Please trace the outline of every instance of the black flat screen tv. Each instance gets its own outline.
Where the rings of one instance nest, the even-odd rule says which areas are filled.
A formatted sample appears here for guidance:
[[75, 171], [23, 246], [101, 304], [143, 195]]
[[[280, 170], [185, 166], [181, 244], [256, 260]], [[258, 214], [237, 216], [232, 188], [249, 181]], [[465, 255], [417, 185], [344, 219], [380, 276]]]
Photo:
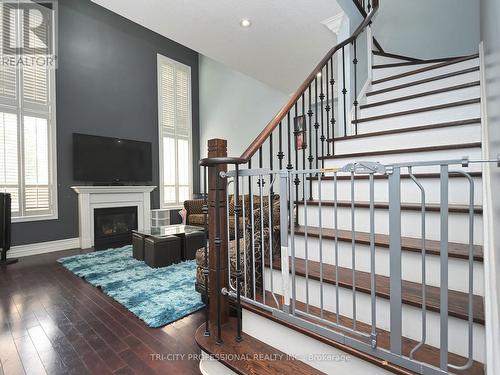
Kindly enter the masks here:
[[73, 133], [73, 160], [74, 180], [99, 184], [105, 184], [146, 183], [152, 181], [152, 144], [148, 142]]

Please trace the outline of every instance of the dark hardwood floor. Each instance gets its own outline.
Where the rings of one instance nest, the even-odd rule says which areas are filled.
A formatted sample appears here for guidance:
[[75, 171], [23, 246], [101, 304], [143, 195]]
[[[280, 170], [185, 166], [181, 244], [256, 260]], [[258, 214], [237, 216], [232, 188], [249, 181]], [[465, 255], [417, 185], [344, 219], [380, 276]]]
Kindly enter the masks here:
[[72, 274], [55, 261], [60, 257], [76, 254], [80, 250], [71, 250], [22, 258], [18, 264], [0, 268], [0, 375], [21, 374], [35, 375], [44, 374], [200, 374], [197, 357], [200, 351], [194, 339], [196, 329], [203, 323], [203, 312], [201, 311], [162, 328], [152, 329], [98, 289]]

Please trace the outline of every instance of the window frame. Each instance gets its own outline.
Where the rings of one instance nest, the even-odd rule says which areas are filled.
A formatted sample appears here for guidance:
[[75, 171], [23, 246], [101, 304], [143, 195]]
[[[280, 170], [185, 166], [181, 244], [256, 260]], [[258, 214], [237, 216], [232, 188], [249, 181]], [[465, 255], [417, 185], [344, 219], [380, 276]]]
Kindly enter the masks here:
[[[158, 141], [159, 147], [159, 179], [160, 209], [181, 209], [184, 202], [179, 202], [179, 164], [178, 139], [184, 139], [188, 141], [188, 160], [189, 170], [188, 175], [189, 191], [189, 195], [188, 199], [192, 199], [193, 193], [193, 151], [192, 128], [192, 72], [190, 66], [177, 61], [157, 53], [157, 85], [158, 95], [157, 99], [158, 107], [158, 131], [159, 137]], [[175, 202], [170, 204], [165, 202], [164, 198], [166, 185], [164, 183], [164, 166], [163, 162], [164, 158], [163, 140], [166, 134], [163, 128], [162, 115], [162, 96], [161, 69], [163, 65], [169, 65], [174, 67], [174, 78], [175, 76], [175, 68], [180, 67], [188, 71], [188, 109], [187, 136], [177, 134], [177, 126], [174, 126], [171, 136], [174, 138], [175, 152], [175, 164], [176, 168], [175, 181]], [[176, 100], [174, 100], [174, 119], [176, 115]]]
[[[15, 113], [17, 118], [18, 167], [19, 215], [11, 218], [12, 223], [53, 220], [58, 220], [58, 195], [57, 172], [57, 139], [56, 116], [56, 76], [54, 68], [47, 68], [47, 106], [34, 103], [27, 104], [28, 101], [23, 97], [23, 68], [16, 68], [16, 98], [12, 100], [2, 98], [0, 101], [0, 112]], [[26, 173], [24, 141], [24, 117], [32, 117], [43, 118], [47, 120], [48, 183], [49, 205], [47, 212], [39, 214], [26, 214], [26, 186], [30, 186], [26, 182]], [[18, 43], [21, 42], [23, 33], [21, 32], [22, 24], [18, 18], [16, 25], [18, 25], [17, 35]]]

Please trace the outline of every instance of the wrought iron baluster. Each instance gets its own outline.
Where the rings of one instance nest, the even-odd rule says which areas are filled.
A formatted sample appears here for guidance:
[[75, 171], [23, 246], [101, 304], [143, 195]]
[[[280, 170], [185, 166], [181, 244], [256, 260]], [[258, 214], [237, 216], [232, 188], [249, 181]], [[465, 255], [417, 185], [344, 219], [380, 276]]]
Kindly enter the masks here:
[[[250, 243], [250, 249], [252, 249], [252, 256], [254, 252], [255, 241], [254, 243], [253, 226], [253, 207], [254, 206], [250, 207], [248, 212], [248, 216], [250, 216], [251, 234], [249, 239]], [[251, 289], [252, 298], [254, 299], [256, 298], [255, 289], [255, 262], [252, 257], [252, 262], [250, 272], [251, 270], [251, 275], [250, 280], [251, 278], [252, 291]], [[249, 198], [253, 205], [252, 177], [252, 176], [248, 176], [248, 190]], [[251, 157], [248, 163], [248, 169], [251, 170], [252, 168], [252, 162]], [[243, 196], [243, 205], [245, 205], [245, 201]], [[249, 224], [247, 224], [247, 228], [244, 228], [244, 230], [247, 229]], [[245, 257], [245, 263], [247, 260]]]
[[334, 141], [335, 137], [335, 126], [336, 122], [335, 117], [335, 102], [334, 87], [335, 81], [334, 76], [335, 78], [334, 71], [333, 58], [334, 57], [330, 58], [331, 76], [330, 82], [331, 90], [331, 107], [332, 111], [331, 122], [331, 127], [332, 149], [332, 155], [335, 155], [335, 145]]
[[282, 122], [280, 121], [278, 129], [279, 131], [279, 151], [277, 155], [278, 156], [279, 164], [279, 169], [282, 170], [283, 166], [283, 160], [284, 154], [282, 150]]
[[330, 145], [329, 147], [330, 139], [330, 109], [331, 109], [329, 101], [330, 100], [329, 89], [329, 66], [328, 61], [325, 66], [325, 71], [326, 75], [325, 77], [326, 99], [326, 104], [325, 108], [326, 114], [326, 155], [330, 157]]
[[[294, 106], [294, 133], [295, 165], [295, 169], [297, 170], [299, 169], [299, 165], [298, 156], [299, 152], [297, 148], [296, 141], [296, 137], [298, 136], [298, 132], [295, 128], [295, 121], [298, 121], [297, 117], [298, 113], [298, 106], [297, 101]], [[293, 182], [295, 186], [295, 196], [298, 202], [299, 198], [299, 188], [300, 180], [298, 176], [298, 174], [296, 174]], [[296, 205], [295, 208], [295, 225], [298, 225], [298, 205]]]
[[318, 85], [317, 78], [316, 76], [314, 81], [315, 83], [315, 122], [314, 126], [315, 130], [315, 143], [316, 163], [316, 169], [320, 168], [319, 167], [319, 155], [320, 157], [319, 148], [319, 140], [318, 138], [319, 134], [318, 109]]
[[343, 97], [343, 105], [344, 125], [344, 136], [347, 136], [347, 107], [346, 96], [347, 92], [346, 85], [346, 75], [345, 54], [345, 49], [346, 48], [342, 47], [342, 71], [343, 87], [342, 91]]
[[320, 141], [321, 139], [321, 153], [322, 161], [321, 159], [322, 167], [323, 169], [324, 167], [324, 159], [325, 153], [324, 144], [326, 137], [325, 138], [324, 127], [324, 100], [325, 96], [323, 90], [324, 90], [323, 83], [323, 75], [321, 71], [320, 76], [320, 93], [319, 97], [320, 101], [320, 112], [321, 134]]
[[[259, 149], [259, 168], [263, 169], [263, 147], [262, 145]], [[264, 178], [259, 177], [258, 181], [257, 182], [258, 186], [263, 188], [265, 184], [265, 182]]]
[[273, 168], [273, 133], [271, 133], [269, 137], [269, 155], [270, 159], [269, 160], [270, 169], [272, 172]]
[[[302, 111], [301, 118], [302, 116], [304, 122], [304, 126], [303, 141], [306, 145], [302, 150], [302, 169], [305, 170], [306, 168], [306, 159], [307, 137], [307, 127], [305, 107], [305, 91], [302, 97]], [[303, 178], [302, 187], [303, 200], [307, 199], [306, 196], [305, 186], [306, 184], [306, 179]]]
[[353, 101], [354, 109], [354, 134], [356, 134], [357, 136], [358, 128], [358, 108], [357, 87], [357, 66], [358, 62], [357, 55], [357, 43], [356, 38], [353, 42], [354, 56], [353, 62], [354, 68], [354, 103]]
[[[312, 117], [313, 113], [312, 108], [312, 97], [311, 99], [312, 94], [311, 93], [312, 89], [311, 85], [309, 85], [308, 92], [308, 104], [309, 108], [307, 113], [309, 121], [308, 120], [309, 128], [308, 126], [309, 138], [309, 155], [308, 159], [309, 163], [309, 169], [312, 170], [313, 168], [313, 160], [314, 160], [312, 152], [312, 146], [313, 148], [312, 139], [312, 132], [313, 134], [312, 125]], [[312, 200], [312, 174], [310, 174], [309, 177], [309, 199]]]
[[287, 129], [288, 151], [287, 160], [288, 158], [288, 163], [286, 169], [290, 170], [294, 168], [293, 167], [291, 163], [291, 142], [290, 137], [292, 136], [291, 132], [290, 123], [291, 122], [290, 117], [290, 112], [288, 112], [287, 115]]

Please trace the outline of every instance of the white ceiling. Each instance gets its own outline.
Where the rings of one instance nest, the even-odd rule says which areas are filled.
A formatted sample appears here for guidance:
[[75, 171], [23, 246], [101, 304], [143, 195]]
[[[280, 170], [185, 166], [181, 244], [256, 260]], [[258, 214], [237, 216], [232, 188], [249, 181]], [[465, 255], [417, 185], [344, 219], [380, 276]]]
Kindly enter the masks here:
[[[287, 94], [292, 93], [306, 77], [316, 64], [335, 43], [335, 35], [320, 22], [342, 11], [335, 0], [155, 0], [91, 0], [133, 21], [228, 66], [263, 82]], [[252, 19], [252, 27], [245, 29], [238, 24], [242, 18]]]

